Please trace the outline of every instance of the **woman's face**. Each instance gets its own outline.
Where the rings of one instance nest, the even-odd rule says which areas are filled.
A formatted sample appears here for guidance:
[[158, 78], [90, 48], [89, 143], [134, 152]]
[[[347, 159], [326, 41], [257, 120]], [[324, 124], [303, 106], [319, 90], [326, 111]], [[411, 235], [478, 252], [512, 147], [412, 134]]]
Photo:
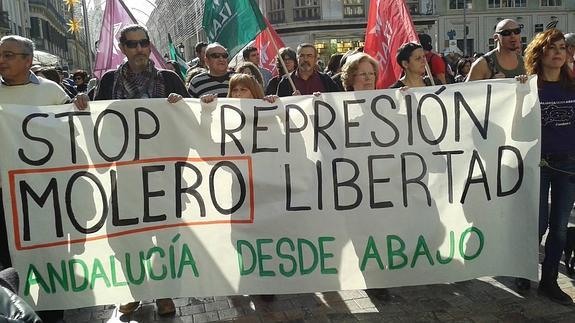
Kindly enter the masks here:
[[544, 47], [543, 51], [542, 64], [543, 68], [551, 68], [555, 69], [560, 68], [565, 64], [567, 58], [567, 54], [565, 41], [562, 39]]
[[353, 77], [354, 77], [352, 86], [355, 91], [364, 90], [375, 90], [375, 84], [376, 80], [374, 67], [370, 62], [366, 61], [359, 62], [358, 68]]
[[80, 76], [75, 76], [74, 79], [74, 81], [76, 85], [80, 85], [84, 84], [84, 79]]
[[285, 58], [284, 56], [284, 62], [286, 67], [288, 71], [289, 72], [290, 72], [294, 71], [295, 67], [295, 61], [289, 58]]
[[252, 99], [254, 98], [249, 88], [248, 88], [241, 84], [237, 84], [231, 91], [231, 97], [234, 98]]
[[467, 75], [469, 72], [471, 67], [471, 63], [472, 62], [468, 61], [463, 65], [462, 71], [464, 75]]
[[422, 75], [425, 73], [425, 69], [426, 61], [425, 54], [422, 48], [417, 48], [417, 49], [413, 51], [411, 55], [407, 64], [404, 61], [403, 64], [408, 66], [404, 66], [407, 72], [418, 75]]

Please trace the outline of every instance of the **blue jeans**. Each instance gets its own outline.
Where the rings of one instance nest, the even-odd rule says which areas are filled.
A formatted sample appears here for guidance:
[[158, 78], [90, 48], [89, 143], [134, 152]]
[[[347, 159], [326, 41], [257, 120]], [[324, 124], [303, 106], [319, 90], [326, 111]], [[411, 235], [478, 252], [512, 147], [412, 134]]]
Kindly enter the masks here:
[[[543, 236], [547, 230], [549, 230], [545, 245], [545, 256], [542, 268], [542, 279], [556, 279], [561, 258], [566, 241], [567, 228], [571, 211], [575, 200], [575, 176], [571, 176], [564, 172], [572, 172], [575, 173], [575, 160], [571, 158], [564, 158], [556, 161], [552, 159], [546, 161], [552, 168], [545, 166], [541, 167], [540, 180], [540, 199], [539, 222], [539, 241], [541, 242]], [[551, 203], [550, 208], [548, 200], [550, 187], [551, 189]], [[562, 170], [562, 172], [551, 168]]]

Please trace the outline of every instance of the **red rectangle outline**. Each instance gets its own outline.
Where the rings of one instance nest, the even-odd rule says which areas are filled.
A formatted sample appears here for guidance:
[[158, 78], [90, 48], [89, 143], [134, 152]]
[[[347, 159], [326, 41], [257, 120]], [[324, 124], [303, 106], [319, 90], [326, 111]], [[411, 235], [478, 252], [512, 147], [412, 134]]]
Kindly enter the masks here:
[[[62, 167], [39, 169], [24, 169], [12, 170], [8, 171], [9, 177], [10, 193], [15, 240], [17, 250], [28, 250], [44, 248], [110, 238], [131, 234], [149, 231], [185, 226], [234, 223], [253, 223], [254, 219], [254, 196], [253, 175], [252, 160], [251, 156], [227, 156], [225, 157], [199, 157], [195, 158], [179, 157], [156, 158], [141, 160], [106, 163], [90, 165], [78, 165]], [[128, 230], [114, 233], [67, 241], [62, 241], [23, 246], [20, 240], [20, 236], [15, 187], [15, 176], [22, 174], [48, 173], [86, 169], [92, 169], [106, 167], [117, 167], [129, 165], [176, 161], [221, 161], [223, 160], [247, 160], [248, 164], [248, 177], [250, 196], [250, 215], [249, 219], [241, 220], [225, 220], [203, 221], [195, 221], [164, 225]]]

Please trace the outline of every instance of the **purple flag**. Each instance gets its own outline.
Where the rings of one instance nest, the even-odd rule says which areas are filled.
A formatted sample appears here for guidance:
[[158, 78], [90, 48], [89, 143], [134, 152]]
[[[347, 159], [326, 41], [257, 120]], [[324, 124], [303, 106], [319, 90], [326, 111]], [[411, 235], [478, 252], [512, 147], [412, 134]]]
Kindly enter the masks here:
[[[97, 78], [101, 78], [102, 75], [109, 70], [115, 69], [125, 60], [125, 55], [120, 51], [119, 44], [120, 30], [125, 26], [131, 24], [137, 24], [136, 20], [125, 6], [121, 0], [107, 0], [103, 18], [102, 26], [99, 40], [94, 69], [94, 73]], [[162, 57], [152, 44], [150, 58], [155, 64], [156, 68], [164, 68], [164, 61]]]

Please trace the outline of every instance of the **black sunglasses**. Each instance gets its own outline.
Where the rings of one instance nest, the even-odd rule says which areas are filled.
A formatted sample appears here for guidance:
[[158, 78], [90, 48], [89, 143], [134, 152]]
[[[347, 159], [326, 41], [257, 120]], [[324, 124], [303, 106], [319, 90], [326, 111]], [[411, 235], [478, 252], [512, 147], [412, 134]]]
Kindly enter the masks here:
[[226, 59], [230, 56], [229, 55], [228, 53], [212, 53], [208, 55], [209, 57], [213, 59], [222, 58]]
[[510, 36], [513, 32], [513, 34], [518, 35], [521, 33], [521, 28], [515, 28], [517, 29], [513, 29], [503, 30], [496, 33], [502, 36]]
[[124, 41], [124, 45], [129, 48], [135, 48], [139, 45], [138, 44], [143, 48], [145, 48], [149, 47], [150, 43], [150, 40], [148, 39], [143, 39], [139, 40], [128, 40]]

